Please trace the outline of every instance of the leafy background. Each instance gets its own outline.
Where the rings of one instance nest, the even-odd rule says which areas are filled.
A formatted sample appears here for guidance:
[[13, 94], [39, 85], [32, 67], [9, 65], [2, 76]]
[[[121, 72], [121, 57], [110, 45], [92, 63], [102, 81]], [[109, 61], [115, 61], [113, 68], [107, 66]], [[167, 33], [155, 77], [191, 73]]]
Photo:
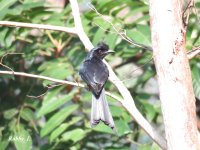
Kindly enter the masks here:
[[[94, 128], [90, 128], [89, 124], [91, 100], [91, 95], [85, 88], [74, 87], [70, 85], [61, 85], [48, 88], [49, 85], [55, 85], [55, 83], [20, 76], [16, 77], [11, 75], [0, 75], [0, 150], [9, 149], [25, 150], [32, 149], [39, 149], [43, 150], [56, 149], [134, 149], [142, 150], [153, 149], [160, 149], [147, 135], [130, 116], [122, 106], [114, 99], [107, 97], [109, 102], [111, 111], [118, 131], [117, 135], [110, 130], [107, 126], [101, 124]], [[151, 51], [139, 48], [125, 41], [114, 31], [112, 26], [89, 8], [88, 3], [91, 2], [100, 13], [104, 15], [119, 29], [125, 29], [127, 36], [138, 43], [151, 47], [148, 7], [148, 0], [139, 0], [135, 1], [129, 0], [120, 1], [104, 0], [99, 1], [95, 0], [80, 0], [79, 4], [82, 14], [81, 18], [83, 23], [84, 29], [92, 42], [95, 46], [100, 40], [106, 42], [110, 48], [115, 50], [115, 54], [107, 58], [113, 69], [129, 89], [140, 112], [156, 127], [158, 131], [163, 132], [163, 126], [154, 64], [151, 60], [152, 55]], [[59, 32], [22, 28], [0, 27], [0, 57], [5, 56], [2, 63], [19, 72], [24, 72], [52, 77], [58, 79], [69, 80], [75, 82], [82, 82], [77, 72], [87, 52], [77, 36]], [[47, 24], [72, 27], [74, 25], [69, 2], [67, 1], [62, 5], [58, 1], [28, 0], [0, 0], [0, 20], [8, 20], [12, 21]], [[196, 1], [196, 10], [197, 14], [192, 14], [191, 16], [187, 34], [187, 49], [190, 50], [194, 47], [200, 45], [200, 32], [198, 14], [200, 6], [200, 1]], [[195, 58], [190, 61], [192, 73], [194, 90], [196, 98], [200, 100], [200, 67], [199, 58]], [[118, 95], [116, 88], [108, 81], [105, 88], [114, 94]], [[7, 70], [9, 69], [0, 65], [0, 70]], [[36, 99], [27, 95], [36, 96], [44, 94]], [[23, 54], [5, 55], [8, 53], [21, 53]], [[19, 141], [20, 136], [23, 140]]]

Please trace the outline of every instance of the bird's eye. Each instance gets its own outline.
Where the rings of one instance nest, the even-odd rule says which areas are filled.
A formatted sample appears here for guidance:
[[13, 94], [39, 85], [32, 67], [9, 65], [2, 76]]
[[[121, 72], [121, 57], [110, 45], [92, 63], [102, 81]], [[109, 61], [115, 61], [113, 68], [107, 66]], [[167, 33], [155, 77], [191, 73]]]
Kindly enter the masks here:
[[102, 50], [97, 51], [101, 54], [102, 52]]

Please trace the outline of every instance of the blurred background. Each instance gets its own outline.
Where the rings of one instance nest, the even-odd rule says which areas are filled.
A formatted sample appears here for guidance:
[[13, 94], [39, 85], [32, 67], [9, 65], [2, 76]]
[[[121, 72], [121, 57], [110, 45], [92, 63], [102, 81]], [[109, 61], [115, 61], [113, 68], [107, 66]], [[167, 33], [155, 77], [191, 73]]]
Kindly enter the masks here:
[[[4, 75], [0, 74], [0, 150], [27, 150], [32, 149], [37, 150], [72, 149], [70, 150], [83, 149], [104, 149], [113, 150], [117, 149], [121, 150], [158, 150], [159, 148], [139, 126], [124, 108], [114, 99], [107, 97], [114, 120], [118, 131], [118, 136], [109, 128], [102, 123], [94, 128], [90, 128], [90, 118], [91, 94], [84, 88], [75, 87], [70, 85], [59, 85], [46, 80], [33, 79], [22, 76]], [[130, 91], [139, 110], [152, 125], [156, 128], [158, 132], [163, 133], [163, 123], [161, 112], [156, 74], [154, 64], [152, 58], [152, 50], [148, 48], [142, 48], [134, 45], [122, 39], [120, 35], [113, 29], [113, 25], [120, 31], [132, 40], [147, 47], [151, 47], [151, 39], [149, 23], [149, 11], [148, 0], [78, 0], [79, 4], [83, 26], [86, 33], [94, 45], [103, 41], [109, 45], [110, 49], [114, 50], [115, 54], [107, 57], [106, 59], [112, 67], [115, 72]], [[63, 32], [15, 27], [8, 27], [0, 26], [0, 55], [1, 59], [0, 70], [23, 72], [82, 83], [78, 73], [80, 65], [87, 53], [83, 44], [76, 35], [68, 34]], [[0, 20], [23, 22], [62, 26], [67, 27], [73, 27], [74, 23], [70, 4], [68, 0], [0, 0]], [[190, 17], [186, 38], [187, 38], [186, 48], [189, 50], [200, 45], [200, 32], [199, 19], [200, 1], [197, 0], [194, 8]], [[200, 97], [200, 58], [193, 58], [190, 62], [192, 73], [194, 90], [198, 104]], [[108, 81], [106, 85], [106, 90], [116, 95], [120, 96], [115, 86]], [[90, 8], [91, 4], [107, 19], [104, 19]], [[11, 68], [10, 69], [1, 65], [3, 64]]]

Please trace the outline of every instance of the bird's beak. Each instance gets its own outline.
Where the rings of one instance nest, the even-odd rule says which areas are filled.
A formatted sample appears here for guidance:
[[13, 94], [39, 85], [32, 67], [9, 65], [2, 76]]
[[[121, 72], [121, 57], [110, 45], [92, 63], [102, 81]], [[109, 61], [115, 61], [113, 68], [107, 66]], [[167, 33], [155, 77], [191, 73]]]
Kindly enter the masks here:
[[109, 50], [105, 52], [106, 55], [111, 53], [115, 53], [115, 51], [111, 50]]

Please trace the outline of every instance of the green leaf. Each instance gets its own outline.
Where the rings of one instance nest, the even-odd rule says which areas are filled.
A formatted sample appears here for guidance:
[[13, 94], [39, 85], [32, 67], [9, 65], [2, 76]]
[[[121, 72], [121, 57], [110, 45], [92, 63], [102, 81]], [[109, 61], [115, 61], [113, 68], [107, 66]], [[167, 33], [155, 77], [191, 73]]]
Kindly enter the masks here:
[[145, 21], [146, 22], [148, 22], [150, 19], [149, 15], [144, 15], [146, 16], [143, 16], [136, 20], [134, 23], [138, 23], [138, 24]]
[[10, 130], [14, 130], [16, 127], [17, 118], [15, 116], [13, 119], [12, 118], [8, 124], [9, 131]]
[[65, 132], [62, 136], [63, 140], [66, 141], [72, 140], [74, 143], [79, 141], [85, 137], [86, 135], [86, 131], [85, 131], [81, 129], [74, 129], [76, 130], [72, 130], [68, 132]]
[[151, 37], [150, 32], [151, 34], [150, 29], [151, 28], [147, 25], [144, 25], [138, 24], [137, 27], [138, 32], [139, 31], [144, 35], [146, 35], [144, 36], [148, 39], [146, 39], [149, 45], [151, 43], [150, 40], [151, 42]]
[[149, 8], [147, 5], [145, 5], [141, 7], [138, 7], [130, 11], [130, 13], [129, 13], [124, 17], [126, 18], [136, 15], [138, 13], [144, 12], [148, 12]]
[[104, 33], [103, 29], [99, 28], [96, 32], [95, 36], [94, 34], [93, 42], [91, 42], [95, 45], [97, 45], [99, 43], [100, 39], [103, 39], [104, 37]]
[[108, 107], [110, 107], [110, 109], [112, 116], [116, 117], [120, 117], [121, 116], [123, 111], [122, 110], [119, 106], [116, 106], [112, 105]]
[[116, 7], [118, 7], [122, 5], [123, 4], [125, 4], [121, 1], [109, 1], [111, 2], [107, 1], [105, 3], [101, 4], [102, 2], [102, 1], [98, 4], [101, 5], [101, 10], [100, 8], [101, 12], [103, 12], [107, 14], [109, 13], [109, 11]]
[[73, 117], [73, 118], [69, 123], [65, 123], [61, 124], [57, 129], [56, 127], [56, 131], [55, 129], [50, 136], [50, 142], [51, 142], [55, 139], [62, 133], [70, 126], [74, 124], [80, 120], [81, 120], [81, 117]]
[[13, 30], [12, 29], [8, 30], [8, 31], [5, 36], [5, 39], [4, 39], [6, 47], [10, 47], [13, 41], [14, 41]]
[[125, 8], [127, 7], [127, 4], [123, 5], [118, 5], [119, 7], [117, 9], [117, 6], [113, 12], [112, 10], [112, 15], [116, 15], [120, 12]]
[[65, 14], [61, 13], [54, 13], [48, 18], [47, 22], [48, 24], [61, 26], [65, 26], [64, 22], [62, 22], [64, 21], [60, 19], [65, 17]]
[[151, 150], [149, 149], [154, 150], [160, 150], [160, 148], [157, 144], [153, 143], [148, 143], [150, 144], [142, 144], [138, 146], [138, 150]]
[[25, 108], [21, 111], [20, 115], [24, 120], [29, 121], [36, 119], [35, 118], [34, 112], [29, 108]]
[[85, 92], [81, 95], [81, 99], [82, 101], [91, 103], [92, 95], [90, 92]]
[[50, 142], [51, 142], [55, 139], [69, 127], [69, 124], [68, 123], [64, 123], [62, 124], [52, 132], [50, 138]]
[[127, 36], [134, 40], [136, 42], [140, 44], [143, 44], [149, 46], [151, 45], [151, 41], [150, 32], [149, 26], [143, 25], [138, 25], [136, 30], [127, 30]]
[[[41, 71], [41, 75], [42, 75], [58, 79], [65, 79], [67, 77], [72, 75], [73, 73], [73, 69], [71, 65], [66, 61], [66, 59], [61, 58], [56, 60], [50, 61], [49, 61], [43, 64], [39, 67], [38, 71]], [[52, 83], [52, 81], [51, 81], [46, 80], [46, 81], [42, 82], [46, 85]]]
[[2, 139], [4, 140], [0, 140], [0, 150], [6, 150], [7, 147], [9, 143], [8, 139]]
[[193, 87], [195, 95], [199, 100], [200, 98], [200, 68], [196, 66], [195, 65], [192, 69], [192, 75], [193, 83]]
[[22, 6], [23, 10], [23, 11], [32, 9], [33, 8], [39, 7], [43, 7], [45, 3], [46, 2], [42, 0], [38, 2], [37, 2], [30, 0], [32, 1], [26, 2], [24, 2]]
[[30, 135], [28, 131], [27, 131], [21, 126], [20, 125], [20, 130], [17, 130], [17, 132], [15, 132], [13, 136], [10, 136], [8, 140], [11, 141], [13, 141], [17, 150], [31, 150], [32, 148], [32, 140]]
[[145, 111], [145, 115], [147, 116], [148, 120], [152, 121], [155, 117], [158, 111], [157, 109], [158, 109], [155, 103], [154, 105], [152, 104], [151, 104], [146, 100], [144, 100], [140, 99], [141, 104], [143, 107]]
[[141, 84], [144, 85], [145, 83], [146, 82], [152, 77], [156, 74], [155, 73], [153, 70], [149, 69], [145, 69], [145, 73], [144, 71], [142, 75], [138, 77], [137, 84]]
[[113, 33], [109, 33], [107, 36], [106, 34], [105, 41], [107, 41], [107, 45], [108, 44], [110, 49], [114, 49], [115, 47], [118, 36], [118, 35]]
[[68, 106], [62, 109], [51, 117], [47, 122], [43, 128], [42, 127], [41, 133], [40, 133], [42, 137], [46, 136], [48, 134], [60, 124], [72, 113], [78, 108], [78, 105], [72, 105]]
[[57, 109], [61, 106], [65, 105], [64, 104], [72, 99], [75, 92], [74, 90], [73, 92], [71, 92], [67, 95], [61, 96], [63, 97], [57, 97], [59, 98], [55, 97], [52, 97], [48, 102], [44, 103], [43, 104], [41, 108], [40, 108], [37, 116], [40, 117], [43, 115], [44, 115]]
[[3, 114], [5, 119], [11, 119], [18, 113], [18, 109], [14, 108], [6, 110]]
[[152, 149], [151, 145], [147, 144], [143, 144], [145, 145], [140, 145], [138, 146], [138, 150], [148, 150]]
[[57, 95], [64, 87], [65, 86], [60, 86], [62, 87], [58, 87], [53, 89], [48, 92], [44, 98], [43, 103], [44, 106], [47, 102], [48, 104], [48, 100], [49, 101]]
[[52, 70], [50, 69], [54, 68], [53, 69], [64, 67], [65, 68], [70, 67], [69, 63], [67, 63], [65, 59], [60, 58], [60, 59], [49, 61], [46, 62], [41, 65], [38, 69], [38, 71]]
[[100, 122], [98, 125], [93, 128], [92, 129], [99, 132], [107, 133], [111, 134], [115, 134], [115, 133], [111, 128], [104, 124], [105, 123]]
[[102, 26], [98, 24], [98, 22], [95, 24], [98, 25], [102, 28], [100, 28], [96, 31], [94, 36], [92, 44], [93, 43], [95, 45], [97, 45], [99, 42], [100, 41], [103, 39], [104, 39], [105, 35], [105, 31], [109, 28], [110, 25], [105, 23], [104, 22]]
[[0, 11], [1, 11], [6, 8], [8, 8], [14, 4], [14, 3], [18, 1], [16, 0], [1, 0], [0, 5]]
[[[0, 37], [0, 44], [4, 47], [6, 47], [5, 38], [8, 31], [8, 28], [2, 27], [1, 26], [0, 32], [1, 36]], [[1, 17], [1, 13], [0, 15]]]
[[146, 111], [146, 115], [148, 119], [148, 120], [152, 121], [155, 117], [156, 115], [156, 111], [154, 107], [152, 106], [154, 105], [148, 104], [146, 103], [144, 107], [145, 107]]
[[5, 78], [15, 80], [15, 76], [13, 75], [8, 75], [4, 74], [4, 76], [2, 73], [1, 78], [7, 79]]
[[131, 116], [128, 112], [124, 111], [122, 114], [122, 116], [126, 123], [127, 122], [128, 123], [132, 121], [133, 120]]
[[116, 120], [115, 123], [118, 135], [121, 136], [125, 134], [127, 134], [131, 132], [132, 131], [129, 127], [127, 123], [128, 122], [123, 121], [125, 120], [119, 119], [121, 120]]
[[123, 56], [123, 58], [127, 58], [135, 56], [137, 54], [139, 50], [135, 48], [128, 47], [124, 47], [123, 50], [122, 58]]

